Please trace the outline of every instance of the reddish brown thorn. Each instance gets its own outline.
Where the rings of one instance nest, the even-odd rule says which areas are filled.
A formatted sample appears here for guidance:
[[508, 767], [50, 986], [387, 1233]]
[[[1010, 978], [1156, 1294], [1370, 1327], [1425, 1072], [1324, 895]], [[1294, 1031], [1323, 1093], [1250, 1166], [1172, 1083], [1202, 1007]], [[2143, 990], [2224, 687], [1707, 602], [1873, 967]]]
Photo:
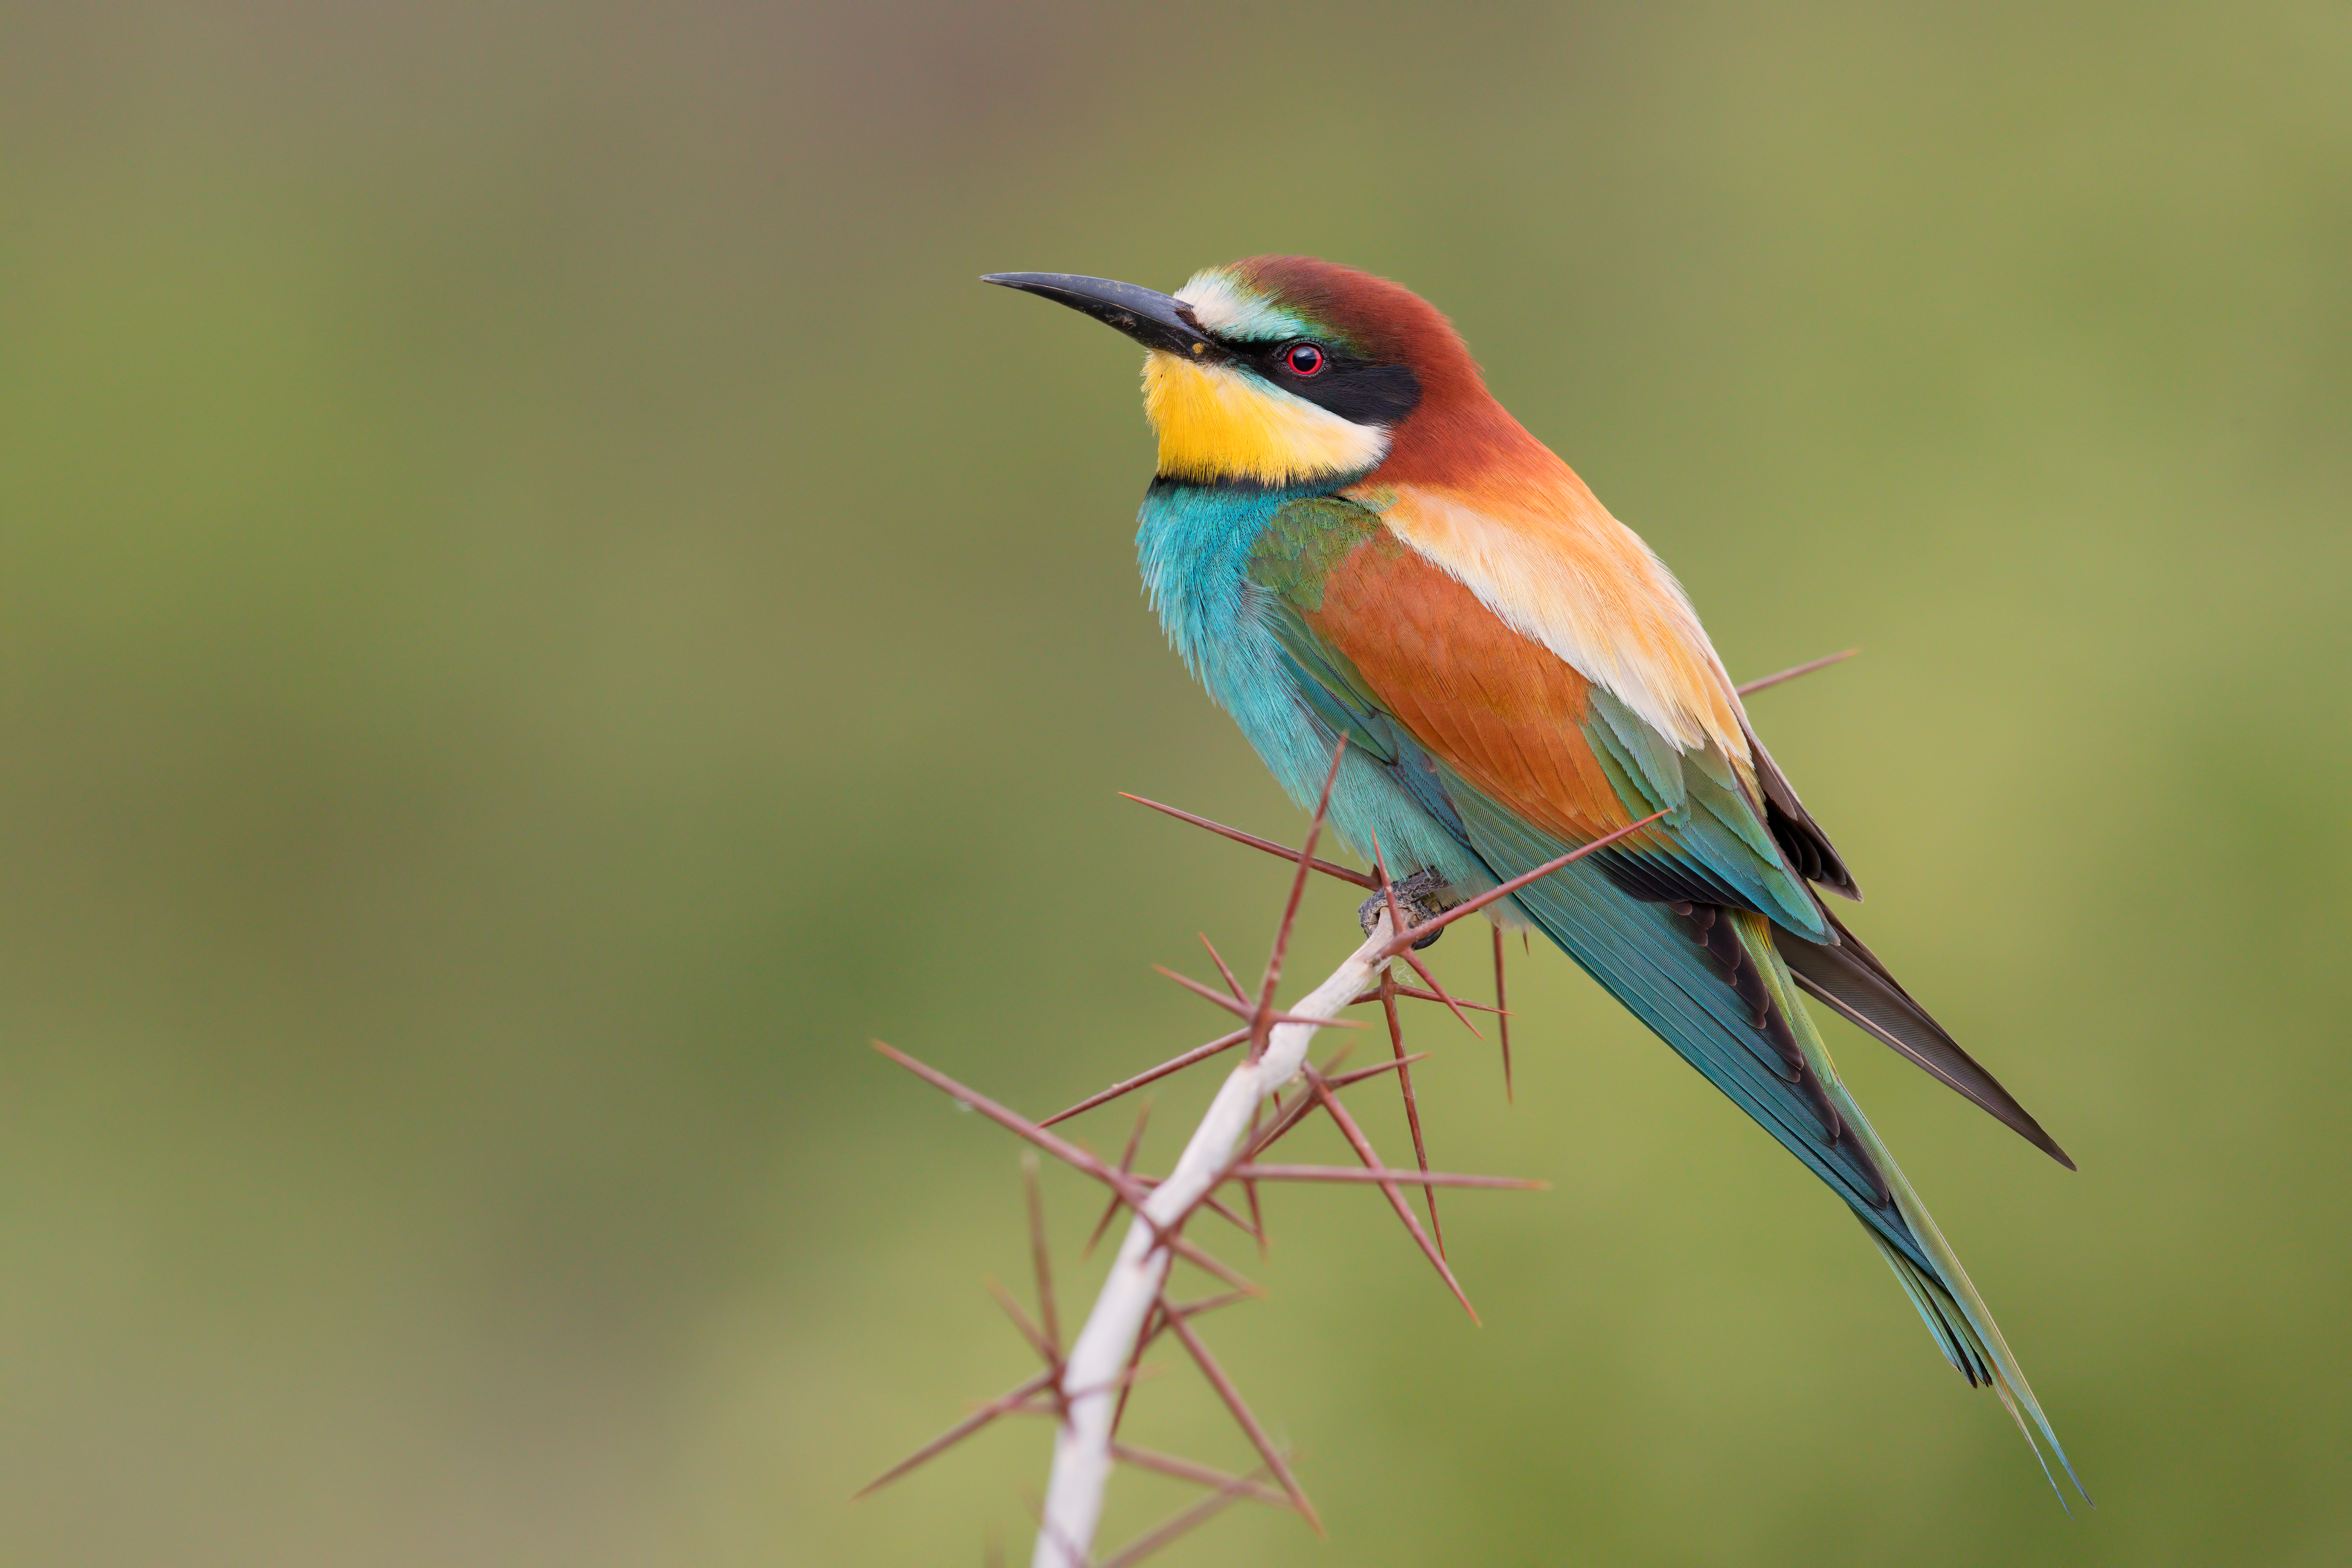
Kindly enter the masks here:
[[1263, 1242], [1258, 1231], [1251, 1224], [1210, 1194], [1204, 1194], [1200, 1201], [1201, 1205], [1226, 1220], [1243, 1233], [1259, 1240], [1262, 1249]]
[[1289, 1500], [1278, 1490], [1177, 1457], [1113, 1443], [1108, 1449], [1114, 1460], [1184, 1480], [1214, 1488], [1237, 1489], [1256, 1500], [1287, 1509]]
[[[1124, 1173], [1132, 1173], [1134, 1161], [1150, 1112], [1150, 1102], [1148, 1099], [1139, 1110], [1135, 1126], [1123, 1151], [1118, 1168]], [[1116, 1194], [1107, 1205], [1104, 1212], [1082, 1249], [1082, 1258], [1089, 1257], [1122, 1205]]]
[[1250, 1037], [1247, 1030], [1240, 1030], [1211, 1041], [1132, 1078], [1124, 1080], [1037, 1123], [1041, 1129], [1051, 1126], [1123, 1096], [1171, 1074], [1233, 1047]]
[[[1233, 1163], [1236, 1165], [1244, 1163], [1277, 1142], [1302, 1122], [1317, 1103], [1312, 1093], [1301, 1093], [1282, 1112], [1263, 1135], [1247, 1144]], [[1382, 1065], [1384, 1068], [1392, 1066], [1392, 1062]]]
[[[1258, 1486], [1253, 1477], [1230, 1478], [1215, 1490], [1143, 1533], [1095, 1568], [1131, 1568], [1241, 1499], [1266, 1489]], [[1276, 1494], [1268, 1494], [1278, 1503], [1284, 1500]]]
[[1059, 1420], [1066, 1413], [1059, 1404], [1050, 1399], [1034, 1399], [1005, 1412], [1009, 1415], [1025, 1417], [1052, 1417]]
[[[1448, 998], [1418, 987], [1398, 984], [1393, 994], [1400, 998], [1442, 1003]], [[1501, 1010], [1488, 1005], [1454, 998], [1454, 1005], [1474, 1011], [1494, 1014]], [[1372, 989], [1351, 998], [1348, 1005], [1352, 1007], [1381, 1000], [1380, 990]]]
[[[1284, 1110], [1277, 1097], [1276, 1102], [1281, 1115], [1265, 1132], [1246, 1142], [1230, 1163], [1234, 1167], [1253, 1159], [1301, 1123], [1318, 1103], [1311, 1092], [1303, 1091]], [[1394, 1058], [1349, 1074], [1336, 1074], [1336, 1068], [1349, 1052], [1345, 1047], [1329, 1058], [1320, 1070], [1328, 1085], [1335, 1089], [1398, 1068]], [[1425, 1052], [1406, 1058], [1408, 1063], [1427, 1058]]]
[[1049, 1535], [1062, 1560], [1062, 1568], [1096, 1568], [1087, 1554], [1055, 1524], [1045, 1519], [1041, 1500], [1034, 1491], [1024, 1489], [1024, 1501], [1033, 1518], [1037, 1521], [1041, 1532]]
[[1262, 1296], [1265, 1289], [1176, 1233], [1162, 1233], [1161, 1240], [1174, 1254], [1195, 1265], [1237, 1290], [1252, 1296]]
[[1170, 1312], [1189, 1318], [1244, 1300], [1256, 1299], [1251, 1291], [1234, 1290], [1185, 1303], [1171, 1305], [1162, 1294], [1150, 1309], [1122, 1375], [1123, 1382], [1114, 1411], [1110, 1430], [1114, 1438], [1119, 1428], [1132, 1387], [1141, 1375], [1141, 1358], [1167, 1328]]
[[[1050, 1270], [1049, 1254], [1035, 1159], [1033, 1154], [1024, 1159], [1024, 1175], [1040, 1317], [1045, 1338], [1051, 1350], [1051, 1359], [1058, 1363], [1060, 1350], [1059, 1324]], [[1122, 1173], [1130, 1168], [1132, 1151], [1130, 1146], [1129, 1162], [1122, 1163]]]
[[[1476, 1037], [1483, 1040], [1483, 1036], [1470, 1021], [1461, 1004], [1450, 995], [1407, 943], [1401, 952], [1389, 956], [1401, 957], [1423, 978], [1437, 1000], [1444, 1003], [1459, 1021]], [[1415, 927], [1415, 931], [1426, 928]]]
[[[1245, 1220], [1214, 1198], [1212, 1193], [1204, 1193], [1193, 1201], [1193, 1208], [1206, 1207], [1245, 1235], [1251, 1236], [1258, 1244], [1261, 1258], [1265, 1257], [1265, 1244], [1262, 1226]], [[1163, 1178], [1141, 1177], [1142, 1182], [1156, 1188]], [[1253, 1193], [1253, 1208], [1255, 1214], [1255, 1196]], [[1184, 1217], [1188, 1217], [1192, 1210], [1188, 1209]]]
[[[1268, 1246], [1258, 1193], [1255, 1183], [1245, 1181], [1243, 1184], [1251, 1220], [1256, 1235], [1259, 1257], [1262, 1265], [1267, 1260]], [[1248, 1133], [1244, 1142], [1245, 1146], [1257, 1136], [1264, 1106], [1262, 1102], [1253, 1108], [1251, 1122]]]
[[[1401, 1092], [1419, 1168], [1425, 1173], [1429, 1166], [1402, 1035], [1402, 1028], [1395, 1003], [1396, 985], [1391, 966], [1381, 967], [1381, 996], [1391, 1040]], [[1424, 1195], [1433, 1235], [1442, 1257], [1444, 1251], [1441, 1225], [1437, 1214], [1433, 1187], [1424, 1187]]]
[[1549, 1190], [1549, 1184], [1540, 1181], [1510, 1177], [1386, 1168], [1375, 1169], [1306, 1164], [1251, 1164], [1236, 1167], [1235, 1176], [1245, 1173], [1255, 1180], [1382, 1184], [1391, 1184], [1509, 1190]]
[[1164, 1296], [1149, 1310], [1122, 1373], [1124, 1383], [1115, 1405], [1110, 1431], [1114, 1438], [1122, 1420], [1144, 1353], [1160, 1331], [1160, 1325], [1164, 1315]]
[[1669, 806], [1625, 826], [1448, 910], [1430, 921], [1412, 927], [1394, 942], [1382, 956], [1392, 956], [1411, 950], [1412, 943], [1589, 855], [1641, 830], [1673, 812]]
[[1159, 1369], [1138, 1368], [1129, 1371], [1124, 1371], [1116, 1377], [1096, 1384], [1068, 1390], [1067, 1397], [1073, 1400], [1127, 1387], [1160, 1375]]
[[[1300, 852], [1167, 805], [1122, 792], [1122, 797], [1294, 863], [1299, 858]], [[1307, 863], [1315, 870], [1370, 890], [1377, 885], [1372, 876], [1327, 861], [1310, 858]]]
[[1283, 1488], [1292, 1502], [1319, 1536], [1325, 1533], [1321, 1521], [1286, 1465], [1232, 1382], [1184, 1317], [1166, 1311], [1163, 1295], [1163, 1310], [1169, 1328], [1184, 1345]]
[[[1155, 972], [1189, 991], [1244, 1018], [1255, 1018], [1258, 1009], [1245, 995], [1229, 996], [1204, 984], [1157, 963], [1151, 965]], [[1253, 1053], [1257, 1048], [1253, 1039]]]
[[[1243, 1233], [1259, 1240], [1263, 1250], [1263, 1237], [1250, 1224], [1214, 1198], [1212, 1191], [1205, 1191], [1193, 1200], [1192, 1205], [1174, 1223], [1181, 1226], [1195, 1209], [1206, 1208], [1226, 1221]], [[1163, 1178], [1140, 1177], [1149, 1186], [1157, 1187]]]
[[851, 1501], [873, 1492], [915, 1468], [1001, 1415], [1010, 1412], [1038, 1393], [1053, 1385], [1054, 1374], [1050, 1370], [1037, 1373], [1009, 1393], [985, 1405], [853, 1493]]
[[1431, 1053], [1416, 1052], [1408, 1055], [1401, 1059], [1393, 1058], [1344, 1074], [1333, 1075], [1326, 1069], [1327, 1083], [1334, 1089], [1341, 1089], [1380, 1074], [1400, 1069], [1401, 1065], [1407, 1066], [1429, 1059]]
[[1002, 1285], [992, 1279], [985, 1279], [983, 1284], [1033, 1349], [1057, 1374], [1060, 1363], [1057, 1349]]
[[1230, 1291], [1199, 1299], [1191, 1301], [1172, 1304], [1169, 1309], [1179, 1315], [1189, 1319], [1197, 1317], [1227, 1306], [1255, 1299], [1247, 1293], [1240, 1291]]
[[1125, 1173], [1113, 1170], [1091, 1154], [954, 1079], [877, 1039], [874, 1048], [937, 1088], [1064, 1162], [1106, 1184], [1139, 1209], [1145, 1195], [1141, 1188]]
[[[1426, 984], [1433, 999], [1444, 1002], [1475, 1037], [1482, 1037], [1456, 1003], [1449, 995], [1413, 952], [1411, 939], [1400, 939], [1392, 942], [1381, 956], [1383, 962], [1402, 954]], [[1421, 931], [1422, 926], [1408, 927], [1397, 900], [1392, 881], [1385, 864], [1376, 832], [1374, 837], [1374, 856], [1381, 880], [1381, 890], [1386, 900], [1391, 932]]]
[[1236, 976], [1207, 937], [1204, 932], [1196, 932], [1207, 951], [1232, 994], [1236, 1000], [1246, 1001], [1246, 994]]
[[[1287, 1110], [1282, 1110], [1273, 1127], [1262, 1134], [1257, 1131], [1254, 1116], [1252, 1131], [1222, 1171], [1194, 1202], [1194, 1207], [1212, 1203], [1214, 1191], [1233, 1177], [1233, 1173], [1301, 1122], [1317, 1102], [1312, 1093], [1302, 1092]], [[1349, 1077], [1346, 1081], [1355, 1081], [1374, 1072], [1399, 1068], [1399, 1062], [1393, 1059]], [[1347, 1053], [1337, 1051], [1326, 1068], [1327, 1072]], [[1249, 1190], [1255, 1202], [1255, 1184], [1245, 1184], [1245, 1190]], [[1262, 1228], [1260, 1232], [1261, 1253], [1265, 1250]]]
[[1738, 685], [1735, 689], [1741, 697], [1801, 677], [1852, 658], [1862, 650], [1856, 647], [1814, 659]]
[[1241, 1016], [1252, 1018], [1254, 1025], [1262, 1017], [1268, 1024], [1305, 1024], [1316, 1026], [1344, 1027], [1363, 1027], [1359, 1020], [1329, 1019], [1276, 1012], [1264, 1013], [1244, 1000], [1237, 1000], [1188, 976], [1156, 964], [1155, 971], [1190, 991]]
[[[1118, 1433], [1133, 1384], [1140, 1376], [1140, 1360], [1167, 1327], [1167, 1304], [1163, 1294], [1148, 1311], [1145, 1321], [1130, 1353], [1125, 1375], [1129, 1382], [1121, 1390], [1114, 1413], [1110, 1431], [1114, 1438]], [[1246, 1292], [1235, 1291], [1208, 1300], [1217, 1303], [1252, 1299]], [[1178, 1311], [1190, 1311], [1197, 1309], [1178, 1308]]]
[[1405, 931], [1406, 924], [1396, 897], [1391, 879], [1385, 865], [1384, 856], [1376, 829], [1372, 833], [1373, 848], [1379, 891], [1385, 900], [1391, 936]]
[[[1400, 1219], [1475, 1324], [1480, 1321], [1445, 1261], [1412, 1214], [1393, 1179], [1379, 1184]], [[1384, 1167], [1363, 1132], [1326, 1081], [1310, 1066], [1303, 1068], [1317, 1098], [1337, 1123], [1366, 1168], [1379, 1171]]]
[[[1246, 1144], [1235, 1156], [1232, 1163], [1237, 1165], [1255, 1156], [1302, 1123], [1317, 1106], [1317, 1100], [1311, 1092], [1301, 1090], [1263, 1136]], [[1341, 1075], [1347, 1082], [1356, 1082], [1380, 1072], [1394, 1070], [1397, 1063], [1392, 1058], [1352, 1074]], [[1321, 1070], [1328, 1082], [1339, 1062], [1345, 1059], [1349, 1050], [1345, 1047], [1333, 1053]]]
[[1274, 1018], [1274, 999], [1313, 859], [1313, 849], [1326, 820], [1329, 803], [1348, 747], [1347, 736], [1341, 735], [1333, 747], [1331, 762], [1305, 841], [1297, 858], [1297, 868], [1262, 981], [1256, 1016], [1252, 1024], [1249, 1060], [1259, 1060], [1266, 1047], [1268, 1033]]
[[1507, 1092], [1507, 1101], [1515, 1100], [1506, 992], [1506, 967], [1502, 926], [1496, 924], [1492, 927], [1496, 992], [1502, 1063]]

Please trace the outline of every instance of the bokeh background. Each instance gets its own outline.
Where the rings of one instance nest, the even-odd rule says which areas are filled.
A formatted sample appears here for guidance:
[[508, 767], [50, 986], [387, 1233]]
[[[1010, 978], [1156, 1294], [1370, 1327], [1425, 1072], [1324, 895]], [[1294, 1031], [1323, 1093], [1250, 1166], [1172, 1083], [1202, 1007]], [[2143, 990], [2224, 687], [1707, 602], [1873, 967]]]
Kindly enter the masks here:
[[[1507, 405], [1675, 564], [1740, 676], [1860, 644], [1862, 659], [1755, 700], [1759, 724], [1870, 888], [1859, 929], [2078, 1156], [2072, 1176], [1843, 1025], [1832, 1046], [1990, 1296], [2100, 1506], [2066, 1517], [1998, 1407], [1946, 1370], [1879, 1260], [1813, 1182], [1554, 953], [1517, 964], [1518, 1098], [1505, 1104], [1491, 1044], [1416, 1019], [1434, 1157], [1550, 1180], [1549, 1193], [1451, 1198], [1447, 1237], [1486, 1325], [1472, 1329], [1368, 1194], [1281, 1194], [1265, 1301], [1209, 1326], [1332, 1526], [1239, 1511], [1168, 1556], [1188, 1563], [2337, 1563], [2352, 1558], [2347, 739], [2352, 660], [2352, 17], [2340, 4], [1871, 5], [304, 5], [216, 2], [0, 13], [0, 1560], [30, 1564], [892, 1564], [1022, 1560], [1048, 1433], [1008, 1426], [854, 1507], [850, 1489], [1027, 1367], [979, 1282], [1024, 1273], [1016, 1146], [866, 1050], [877, 1034], [1037, 1114], [1222, 1026], [1146, 967], [1263, 953], [1284, 873], [1116, 799], [1134, 789], [1289, 837], [1299, 821], [1164, 647], [1134, 582], [1130, 519], [1150, 461], [1129, 345], [1078, 317], [972, 281], [992, 268], [1076, 269], [1171, 288], [1196, 266], [1266, 249], [1328, 254], [1408, 281], [1452, 312]], [[1227, 1464], [1245, 1451], [1188, 1373], [1139, 1395], [1140, 1438]], [[1351, 942], [1348, 889], [1317, 889], [1294, 973], [1320, 973]], [[1096, 1193], [1060, 1172], [1045, 1188], [1073, 1298]], [[1150, 1479], [1120, 1483], [1108, 1540], [1187, 1495]], [[1167, 1158], [1205, 1085], [1165, 1092], [1146, 1160]], [[1432, 954], [1454, 984], [1485, 984], [1476, 932]]]

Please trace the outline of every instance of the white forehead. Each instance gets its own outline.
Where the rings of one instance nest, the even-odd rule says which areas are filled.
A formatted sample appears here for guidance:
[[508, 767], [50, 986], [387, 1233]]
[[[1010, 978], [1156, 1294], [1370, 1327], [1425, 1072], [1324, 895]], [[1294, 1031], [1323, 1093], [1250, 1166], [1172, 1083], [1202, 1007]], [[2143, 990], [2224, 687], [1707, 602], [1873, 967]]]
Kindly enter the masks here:
[[1173, 297], [1192, 309], [1202, 328], [1219, 336], [1236, 340], [1271, 342], [1313, 335], [1307, 322], [1244, 287], [1221, 269], [1207, 269], [1195, 274]]

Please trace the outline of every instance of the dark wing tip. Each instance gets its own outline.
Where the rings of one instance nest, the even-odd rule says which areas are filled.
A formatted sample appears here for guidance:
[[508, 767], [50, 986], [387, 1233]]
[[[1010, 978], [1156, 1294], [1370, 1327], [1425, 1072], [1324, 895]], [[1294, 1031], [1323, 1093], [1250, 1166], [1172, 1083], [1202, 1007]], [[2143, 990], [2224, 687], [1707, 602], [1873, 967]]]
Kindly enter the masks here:
[[1970, 1056], [1902, 988], [1866, 946], [1824, 908], [1823, 912], [1839, 941], [1833, 945], [1819, 944], [1775, 927], [1776, 946], [1801, 987], [1975, 1104], [2071, 1171], [2078, 1168], [2059, 1144], [1998, 1080]]

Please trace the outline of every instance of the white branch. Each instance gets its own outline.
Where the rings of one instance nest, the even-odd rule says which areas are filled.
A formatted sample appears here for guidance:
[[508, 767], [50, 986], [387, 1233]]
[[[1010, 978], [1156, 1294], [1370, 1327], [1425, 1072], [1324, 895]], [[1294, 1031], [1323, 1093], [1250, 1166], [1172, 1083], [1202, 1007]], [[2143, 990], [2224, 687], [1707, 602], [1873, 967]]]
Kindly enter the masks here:
[[[1302, 1022], [1275, 1025], [1265, 1055], [1233, 1069], [1170, 1174], [1153, 1190], [1131, 1225], [1084, 1327], [1071, 1348], [1061, 1384], [1069, 1415], [1059, 1427], [1033, 1568], [1086, 1568], [1112, 1465], [1111, 1426], [1124, 1374], [1171, 1268], [1171, 1253], [1158, 1239], [1163, 1228], [1183, 1218], [1227, 1170], [1260, 1102], [1298, 1076], [1317, 1026]], [[1311, 994], [1287, 1010], [1292, 1016], [1336, 1019], [1385, 965], [1381, 954], [1391, 937], [1385, 912], [1370, 938]]]

